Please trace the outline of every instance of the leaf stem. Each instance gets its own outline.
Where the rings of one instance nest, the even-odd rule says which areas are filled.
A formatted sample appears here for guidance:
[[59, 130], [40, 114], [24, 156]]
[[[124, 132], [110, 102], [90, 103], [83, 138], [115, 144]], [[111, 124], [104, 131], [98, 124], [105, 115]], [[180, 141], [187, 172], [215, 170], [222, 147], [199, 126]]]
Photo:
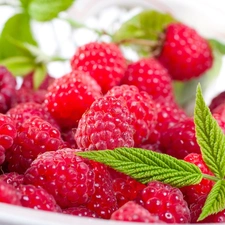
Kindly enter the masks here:
[[213, 176], [206, 174], [202, 174], [203, 176], [203, 178], [205, 178], [209, 180], [215, 181], [216, 182], [220, 180], [220, 179], [214, 176]]

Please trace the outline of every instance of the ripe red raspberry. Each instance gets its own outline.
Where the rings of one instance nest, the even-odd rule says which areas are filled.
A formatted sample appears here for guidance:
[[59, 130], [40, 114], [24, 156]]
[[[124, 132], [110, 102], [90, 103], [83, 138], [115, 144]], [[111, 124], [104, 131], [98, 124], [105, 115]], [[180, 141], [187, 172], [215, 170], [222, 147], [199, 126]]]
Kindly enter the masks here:
[[179, 23], [175, 23], [169, 25], [166, 29], [165, 35], [165, 39], [162, 47], [161, 52], [158, 58], [161, 63], [167, 68], [169, 73], [174, 80], [189, 80], [193, 78], [201, 76], [204, 72], [212, 66], [213, 58], [211, 49], [207, 41], [202, 37], [193, 29], [183, 24]]
[[46, 90], [34, 90], [26, 88], [21, 88], [17, 90], [16, 89], [15, 103], [14, 101], [13, 107], [18, 104], [28, 102], [35, 102], [41, 104], [44, 102], [45, 98], [45, 96], [47, 92]]
[[22, 122], [23, 123], [30, 118], [34, 116], [37, 116], [44, 120], [48, 122], [53, 126], [59, 129], [59, 126], [44, 106], [40, 104], [32, 102], [28, 102], [26, 103], [22, 103], [17, 105], [13, 108], [10, 109], [7, 113], [8, 116], [15, 122], [17, 127], [21, 126]]
[[106, 95], [111, 96], [118, 98], [122, 97], [126, 100], [127, 106], [133, 119], [132, 125], [133, 125], [135, 131], [134, 136], [134, 142], [136, 147], [143, 143], [147, 140], [154, 129], [156, 124], [156, 114], [155, 104], [156, 104], [152, 99], [147, 93], [143, 91], [139, 92], [138, 88], [132, 85], [123, 85], [119, 86], [116, 86], [109, 90]]
[[98, 99], [101, 95], [100, 87], [93, 78], [86, 73], [81, 71], [74, 71], [54, 81], [52, 85], [51, 84], [48, 90], [48, 94], [46, 96], [45, 105], [47, 106], [48, 110], [56, 121], [59, 123], [62, 128], [67, 128], [67, 129], [71, 128], [76, 127], [83, 113], [90, 107], [94, 100]]
[[40, 187], [37, 187], [33, 185], [20, 185], [18, 188], [19, 192], [20, 190], [21, 198], [21, 203], [23, 207], [34, 208], [32, 209], [41, 210], [56, 212], [61, 212], [61, 209], [57, 204], [53, 196], [49, 194], [46, 190]]
[[179, 159], [183, 159], [186, 156], [191, 153], [200, 153], [200, 148], [197, 142], [195, 132], [195, 127], [194, 123], [193, 118], [187, 118], [184, 120], [179, 122], [173, 126], [168, 129], [167, 131], [162, 134], [161, 139], [161, 150], [169, 155], [173, 156]]
[[76, 156], [74, 149], [65, 148], [60, 150], [47, 152], [39, 155], [31, 164], [31, 165], [25, 173], [25, 184], [31, 184], [38, 187], [39, 186], [43, 188], [54, 197], [57, 203], [60, 207], [65, 208], [83, 205], [87, 203], [94, 192], [94, 173], [92, 169], [86, 161], [80, 157]]
[[104, 94], [114, 86], [120, 84], [122, 78], [123, 78], [126, 67], [126, 62], [124, 57], [118, 46], [112, 43], [102, 43], [92, 42], [78, 48], [75, 54], [71, 60], [71, 65], [74, 70], [79, 70], [87, 72], [96, 80], [101, 87]]
[[16, 205], [21, 205], [20, 198], [21, 197], [19, 192], [15, 187], [11, 185], [6, 183], [5, 181], [1, 180], [0, 181], [0, 202], [5, 203]]
[[154, 223], [163, 223], [163, 221], [159, 220], [160, 219], [156, 216], [151, 215], [145, 208], [136, 203], [132, 201], [130, 201], [128, 202], [113, 213], [110, 219], [113, 220], [125, 221], [134, 222]]
[[74, 137], [75, 133], [75, 129], [72, 128], [72, 129], [61, 131], [61, 134], [62, 138], [67, 146], [70, 148], [72, 148], [76, 149], [77, 147], [76, 141], [75, 141]]
[[88, 150], [96, 150], [113, 149], [117, 147], [134, 147], [133, 133], [134, 134], [133, 126], [131, 125], [132, 121], [130, 114], [125, 101], [123, 98], [119, 99], [111, 96], [105, 96], [95, 101], [87, 112], [83, 114], [82, 118], [79, 122], [77, 130], [76, 129], [75, 139], [79, 148]]
[[159, 143], [160, 141], [161, 135], [165, 132], [171, 127], [180, 121], [181, 121], [187, 118], [186, 114], [183, 109], [180, 108], [173, 100], [169, 99], [166, 98], [166, 99], [156, 102], [157, 118], [156, 125], [154, 130], [151, 134], [148, 141], [144, 144], [154, 144], [156, 148], [157, 151], [160, 151]]
[[[215, 118], [218, 124], [222, 130], [225, 135], [225, 106], [225, 103], [224, 105], [223, 107], [224, 109], [223, 108], [220, 113], [220, 110], [221, 109], [217, 109], [219, 110], [217, 111], [218, 113], [214, 113], [212, 114], [214, 118], [214, 120]], [[216, 107], [219, 108], [221, 107], [220, 106]]]
[[38, 117], [32, 117], [26, 121], [18, 128], [17, 132], [17, 136], [14, 142], [13, 146], [6, 151], [6, 159], [8, 166], [9, 171], [13, 172], [24, 173], [26, 169], [30, 166], [31, 162], [40, 154], [47, 151], [56, 151], [63, 146], [63, 142], [59, 131], [49, 123], [45, 121]]
[[13, 76], [5, 67], [1, 66], [0, 67], [0, 113], [6, 113], [8, 109], [10, 109], [12, 105], [14, 97], [15, 97], [16, 85], [16, 80]]
[[159, 98], [164, 98], [169, 96], [173, 99], [172, 87], [172, 83], [171, 78], [168, 73], [166, 69], [161, 65], [157, 59], [153, 58], [146, 58], [132, 63], [128, 65], [125, 75], [122, 81], [123, 84], [134, 85], [141, 91], [146, 91], [155, 100]]
[[153, 181], [148, 184], [146, 188], [139, 192], [139, 196], [137, 198], [137, 203], [138, 203], [148, 210], [150, 213], [159, 217], [159, 219], [167, 223], [186, 223], [190, 222], [190, 212], [188, 206], [186, 202], [183, 198], [183, 195], [181, 191], [177, 188], [172, 187], [169, 185], [156, 181]]
[[225, 91], [222, 92], [218, 94], [218, 95], [213, 98], [209, 106], [209, 107], [212, 113], [214, 110], [215, 109], [220, 105], [223, 104], [224, 106], [225, 102]]
[[19, 185], [24, 183], [24, 176], [23, 174], [19, 174], [15, 172], [8, 172], [10, 173], [5, 173], [1, 175], [0, 176], [0, 180], [2, 180], [11, 185], [17, 188]]
[[98, 218], [97, 214], [86, 207], [84, 206], [81, 206], [77, 207], [73, 207], [65, 209], [62, 212], [65, 214], [67, 214], [76, 216], [85, 217]]
[[[208, 194], [214, 184], [214, 182], [207, 179], [202, 179], [202, 180], [199, 184], [187, 186], [180, 189], [184, 195], [184, 197], [188, 204], [190, 205], [196, 202], [203, 196]], [[213, 175], [210, 171], [209, 169], [204, 162], [202, 158], [201, 154], [191, 153], [184, 158], [184, 160], [193, 164], [194, 164], [199, 167], [203, 174]]]
[[0, 166], [5, 160], [5, 151], [10, 148], [13, 144], [17, 133], [14, 122], [13, 122], [11, 118], [7, 116], [0, 113]]
[[87, 204], [87, 208], [94, 212], [98, 215], [98, 217], [105, 219], [109, 219], [112, 213], [118, 208], [117, 203], [116, 197], [113, 190], [113, 186], [112, 179], [108, 170], [106, 166], [100, 163], [90, 161], [90, 164], [93, 170], [95, 175], [94, 182], [95, 182], [94, 187], [94, 192]]
[[[32, 72], [23, 77], [23, 79], [21, 87], [26, 89], [30, 89], [34, 90], [34, 85], [33, 81], [34, 77], [34, 73]], [[48, 88], [50, 84], [52, 84], [55, 79], [56, 78], [51, 77], [48, 73], [45, 78], [42, 82], [38, 88], [40, 90], [47, 90], [47, 88]]]

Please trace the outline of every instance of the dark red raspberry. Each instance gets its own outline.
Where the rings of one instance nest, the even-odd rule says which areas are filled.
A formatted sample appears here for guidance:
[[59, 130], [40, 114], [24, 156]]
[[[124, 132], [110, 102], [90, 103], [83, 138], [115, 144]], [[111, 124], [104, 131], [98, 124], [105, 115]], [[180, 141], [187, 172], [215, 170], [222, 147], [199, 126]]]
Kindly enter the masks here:
[[0, 202], [5, 203], [16, 205], [21, 205], [20, 198], [20, 194], [18, 190], [13, 186], [9, 184], [8, 185], [5, 181], [1, 180], [0, 181]]
[[39, 155], [31, 164], [31, 165], [25, 173], [25, 184], [31, 184], [38, 187], [39, 186], [43, 188], [54, 197], [57, 203], [60, 207], [65, 208], [77, 206], [87, 204], [87, 203], [94, 192], [94, 173], [91, 167], [87, 164], [85, 160], [75, 155], [75, 150], [67, 148], [61, 150], [46, 152]]
[[12, 120], [9, 116], [4, 115], [0, 113], [0, 166], [5, 160], [5, 151], [10, 148], [13, 144], [17, 133], [14, 122]]
[[13, 76], [5, 67], [1, 66], [0, 67], [0, 113], [5, 113], [11, 108], [13, 101], [14, 97], [15, 99], [16, 84], [16, 80]]
[[161, 150], [169, 155], [173, 156], [179, 159], [183, 159], [186, 156], [191, 153], [200, 153], [200, 148], [197, 142], [195, 132], [195, 125], [193, 119], [194, 118], [187, 118], [184, 120], [179, 122], [170, 128], [162, 134], [161, 139]]
[[162, 134], [168, 130], [171, 127], [180, 121], [181, 121], [187, 118], [186, 114], [183, 109], [182, 109], [177, 105], [175, 101], [166, 98], [156, 103], [157, 117], [156, 125], [154, 130], [151, 134], [148, 141], [145, 143], [143, 144], [156, 144], [155, 148], [156, 147], [160, 152], [160, 148], [157, 147], [157, 144], [159, 147], [159, 142]]
[[45, 99], [45, 94], [46, 96], [47, 92], [46, 90], [34, 90], [25, 88], [21, 88], [18, 90], [16, 90], [16, 94], [15, 101], [13, 106], [14, 106], [21, 103], [30, 102], [35, 102], [41, 104], [43, 103]]
[[145, 58], [138, 61], [132, 63], [128, 65], [125, 75], [122, 82], [123, 84], [134, 85], [141, 91], [145, 91], [150, 95], [151, 95], [154, 100], [161, 98], [169, 97], [173, 98], [172, 85], [171, 77], [169, 75], [166, 69], [161, 65], [157, 59], [153, 58]]
[[159, 219], [167, 223], [189, 223], [191, 218], [190, 217], [190, 212], [187, 204], [185, 200], [183, 199], [183, 195], [181, 191], [177, 188], [172, 187], [169, 185], [156, 181], [151, 181], [147, 186], [147, 187], [140, 192], [137, 198], [137, 202], [145, 208], [152, 214], [159, 217]]
[[[202, 180], [199, 184], [187, 186], [180, 189], [184, 195], [185, 199], [189, 205], [190, 205], [198, 201], [202, 196], [207, 195], [208, 195], [211, 189], [214, 184], [214, 182], [210, 180], [206, 179], [202, 179]], [[202, 158], [201, 154], [191, 153], [184, 158], [184, 160], [193, 164], [194, 164], [199, 167], [202, 172], [202, 173], [210, 175], [214, 176], [213, 175], [209, 169], [204, 162]]]
[[6, 160], [8, 164], [9, 171], [13, 172], [24, 173], [27, 168], [29, 167], [31, 162], [40, 154], [47, 151], [55, 151], [59, 149], [63, 144], [60, 133], [57, 129], [47, 122], [38, 117], [32, 117], [26, 121], [18, 128], [17, 132], [17, 136], [14, 142], [13, 146], [6, 151]]
[[116, 197], [113, 190], [113, 185], [111, 176], [105, 165], [95, 162], [91, 161], [90, 164], [91, 165], [95, 175], [94, 182], [95, 182], [94, 187], [94, 192], [87, 204], [87, 208], [96, 213], [100, 218], [109, 219], [112, 213], [118, 208], [117, 203]]
[[137, 197], [137, 193], [141, 190], [142, 190], [147, 186], [139, 182], [128, 176], [118, 176], [118, 177], [113, 179], [113, 189], [115, 193], [117, 199], [118, 207], [120, 207], [129, 201], [133, 200]]
[[62, 212], [65, 214], [67, 214], [76, 216], [85, 217], [98, 218], [97, 214], [86, 207], [84, 206], [81, 206], [77, 207], [73, 207], [65, 209]]
[[[23, 77], [23, 81], [21, 87], [26, 89], [30, 89], [34, 90], [34, 83], [33, 81], [34, 77], [34, 73], [32, 72]], [[38, 88], [40, 90], [47, 90], [48, 86], [52, 84], [55, 79], [56, 78], [51, 77], [48, 73], [45, 78], [42, 82]]]
[[74, 70], [79, 70], [87, 72], [96, 80], [101, 87], [104, 94], [114, 86], [120, 84], [122, 78], [123, 78], [126, 67], [126, 62], [124, 57], [118, 46], [112, 43], [101, 43], [93, 42], [82, 46], [77, 49], [76, 52], [71, 61], [71, 65]]
[[133, 125], [135, 131], [134, 135], [134, 139], [135, 145], [136, 147], [143, 143], [147, 140], [154, 129], [156, 124], [156, 117], [157, 113], [155, 107], [156, 104], [152, 99], [147, 93], [143, 91], [139, 92], [138, 88], [132, 85], [122, 85], [120, 86], [116, 86], [109, 90], [106, 95], [111, 96], [113, 96], [117, 98], [123, 97], [125, 100], [131, 116], [133, 117], [133, 121], [132, 125]]
[[210, 109], [213, 113], [214, 109], [216, 109], [219, 105], [223, 104], [224, 106], [225, 102], [225, 91], [222, 92], [218, 94], [218, 95], [213, 98], [209, 106]]
[[62, 138], [66, 144], [69, 148], [73, 148], [76, 149], [77, 147], [76, 141], [75, 141], [74, 137], [76, 130], [77, 129], [73, 129], [72, 127], [72, 129], [61, 131], [61, 134]]
[[133, 138], [134, 130], [132, 124], [131, 126], [132, 120], [130, 114], [125, 101], [123, 98], [119, 99], [111, 96], [106, 96], [99, 99], [94, 102], [86, 113], [84, 113], [78, 125], [75, 136], [75, 139], [79, 148], [88, 150], [96, 150], [113, 149], [117, 147], [134, 147], [134, 142]]
[[134, 222], [155, 223], [163, 223], [163, 221], [159, 220], [160, 219], [156, 216], [151, 215], [145, 208], [136, 203], [132, 201], [130, 201], [128, 202], [113, 213], [110, 219], [112, 220], [116, 220]]
[[40, 187], [37, 187], [33, 185], [20, 185], [18, 188], [19, 192], [20, 190], [21, 198], [21, 203], [23, 207], [34, 208], [32, 209], [41, 210], [56, 212], [61, 212], [61, 209], [57, 204], [53, 196], [49, 194], [46, 190]]
[[0, 176], [0, 180], [2, 180], [11, 185], [17, 188], [19, 185], [24, 183], [24, 176], [23, 174], [19, 174], [15, 172], [11, 172], [9, 173], [5, 173], [1, 175]]
[[54, 81], [52, 85], [51, 84], [48, 90], [48, 94], [46, 96], [45, 105], [47, 106], [48, 110], [55, 119], [60, 125], [63, 128], [68, 129], [76, 127], [83, 113], [90, 107], [94, 100], [98, 99], [101, 95], [100, 87], [95, 80], [86, 73], [81, 71], [74, 71]]
[[169, 25], [166, 29], [165, 35], [165, 39], [163, 44], [161, 52], [158, 58], [161, 63], [167, 68], [169, 73], [173, 79], [178, 80], [189, 80], [193, 78], [201, 76], [204, 72], [212, 66], [213, 58], [211, 49], [207, 41], [202, 37], [193, 29], [181, 23], [175, 23]]
[[30, 118], [34, 116], [37, 116], [53, 125], [55, 127], [59, 129], [59, 126], [44, 106], [40, 104], [32, 102], [26, 102], [28, 103], [23, 103], [19, 104], [13, 108], [10, 109], [7, 113], [8, 116], [13, 119], [17, 126], [18, 127], [23, 123]]

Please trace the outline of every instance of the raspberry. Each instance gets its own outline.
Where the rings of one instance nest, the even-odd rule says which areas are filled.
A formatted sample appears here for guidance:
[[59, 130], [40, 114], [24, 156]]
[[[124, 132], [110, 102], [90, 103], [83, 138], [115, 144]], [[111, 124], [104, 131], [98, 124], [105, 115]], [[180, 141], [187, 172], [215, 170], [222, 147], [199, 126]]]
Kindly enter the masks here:
[[71, 128], [73, 129], [66, 130], [61, 132], [62, 139], [65, 141], [66, 145], [70, 148], [72, 148], [76, 149], [77, 147], [76, 141], [75, 141], [74, 137], [75, 133], [75, 129]]
[[213, 113], [214, 109], [216, 109], [219, 105], [223, 104], [224, 106], [225, 102], [225, 91], [222, 92], [218, 94], [218, 95], [213, 98], [209, 106], [210, 109]]
[[77, 207], [73, 207], [65, 209], [62, 212], [65, 214], [74, 215], [76, 216], [85, 217], [98, 218], [97, 214], [86, 207], [84, 206], [81, 206]]
[[18, 188], [19, 192], [20, 190], [21, 198], [21, 203], [23, 207], [34, 208], [32, 209], [41, 210], [56, 212], [61, 212], [61, 208], [57, 205], [55, 200], [53, 196], [48, 193], [47, 191], [40, 187], [36, 187], [32, 185], [20, 185]]
[[136, 203], [132, 201], [130, 201], [128, 202], [113, 213], [110, 219], [112, 220], [116, 220], [133, 222], [137, 222], [154, 223], [163, 223], [163, 222], [159, 220], [157, 216], [154, 216], [149, 213], [146, 209]]
[[155, 100], [159, 98], [162, 98], [170, 96], [172, 98], [173, 93], [172, 92], [172, 82], [170, 77], [166, 69], [161, 65], [157, 59], [153, 58], [145, 58], [147, 59], [142, 59], [136, 62], [129, 64], [125, 73], [125, 75], [122, 82], [123, 84], [134, 85], [141, 91], [145, 91]]
[[138, 146], [146, 141], [149, 137], [151, 133], [154, 129], [156, 122], [156, 116], [155, 103], [152, 99], [147, 93], [143, 91], [139, 92], [138, 88], [132, 85], [120, 85], [122, 86], [117, 86], [113, 87], [110, 91], [107, 92], [107, 95], [116, 97], [117, 98], [123, 97], [125, 99], [126, 103], [131, 115], [133, 118], [133, 122], [132, 124], [135, 130], [134, 137], [135, 146]]
[[[26, 89], [30, 89], [34, 90], [34, 83], [33, 85], [34, 73], [32, 72], [23, 77], [23, 81], [21, 87]], [[38, 88], [40, 90], [47, 90], [47, 88], [48, 88], [50, 84], [52, 84], [55, 79], [56, 78], [51, 77], [48, 73], [45, 78], [42, 82]]]
[[0, 180], [0, 202], [5, 203], [16, 205], [21, 205], [20, 198], [20, 194], [16, 188], [2, 180]]
[[163, 134], [161, 137], [161, 147], [162, 151], [166, 153], [179, 159], [183, 159], [186, 156], [191, 153], [200, 153], [200, 148], [197, 142], [195, 134], [195, 127], [194, 123], [193, 118], [187, 118], [184, 120], [179, 122], [173, 126], [171, 127], [165, 132]]
[[74, 70], [79, 70], [89, 72], [92, 77], [96, 80], [101, 87], [104, 94], [114, 86], [120, 84], [122, 78], [123, 78], [126, 67], [126, 62], [124, 57], [118, 46], [112, 43], [102, 43], [92, 42], [78, 48], [76, 52], [71, 61], [71, 65]]
[[159, 217], [159, 219], [167, 223], [186, 223], [190, 222], [190, 212], [186, 202], [183, 198], [183, 194], [182, 193], [178, 188], [174, 188], [169, 185], [156, 181], [151, 181], [147, 186], [147, 187], [140, 192], [137, 198], [137, 202], [145, 208], [152, 214]]
[[33, 116], [37, 116], [53, 125], [55, 127], [59, 129], [59, 127], [55, 120], [54, 120], [50, 114], [44, 106], [40, 104], [32, 102], [28, 102], [26, 103], [22, 103], [17, 105], [13, 108], [10, 109], [7, 113], [8, 116], [13, 119], [17, 126], [18, 127], [27, 120]]
[[188, 80], [201, 76], [204, 72], [212, 66], [213, 58], [211, 49], [207, 41], [203, 38], [193, 29], [183, 24], [179, 23], [175, 23], [169, 25], [166, 29], [165, 35], [165, 39], [162, 47], [161, 52], [158, 57], [159, 61], [167, 68], [169, 73], [174, 80], [182, 80], [180, 81]]
[[[193, 204], [193, 203], [198, 201], [201, 197], [208, 194], [214, 184], [214, 182], [207, 179], [202, 179], [202, 180], [199, 184], [187, 186], [180, 189], [184, 195], [185, 199], [189, 205]], [[204, 162], [202, 158], [201, 154], [191, 153], [184, 158], [184, 160], [193, 164], [197, 165], [204, 174], [213, 175], [210, 171], [209, 169]]]
[[76, 127], [82, 115], [91, 105], [95, 99], [101, 97], [100, 87], [93, 78], [88, 75], [88, 74], [81, 71], [74, 71], [54, 81], [52, 85], [51, 84], [48, 90], [48, 94], [46, 96], [45, 105], [47, 106], [48, 110], [55, 119], [60, 125], [63, 128], [67, 128], [67, 129], [71, 128]]
[[12, 106], [14, 106], [21, 103], [30, 102], [35, 102], [41, 104], [44, 102], [45, 98], [45, 96], [47, 92], [46, 90], [35, 90], [37, 91], [30, 89], [24, 88], [20, 88], [20, 89], [16, 91], [16, 95], [14, 105]]
[[31, 162], [40, 154], [47, 151], [55, 151], [59, 149], [62, 145], [62, 140], [59, 131], [49, 123], [45, 121], [38, 117], [32, 117], [26, 121], [19, 127], [17, 131], [18, 131], [17, 136], [13, 145], [13, 146], [6, 151], [6, 160], [8, 163], [8, 169], [12, 172], [24, 173], [27, 168], [29, 167]]
[[13, 76], [5, 67], [1, 66], [0, 67], [0, 113], [6, 113], [8, 109], [10, 109], [12, 105], [14, 97], [15, 97], [16, 85], [16, 80]]
[[180, 121], [181, 121], [187, 118], [187, 117], [183, 109], [182, 109], [172, 100], [166, 98], [162, 101], [157, 101], [156, 106], [155, 105], [157, 112], [157, 118], [156, 125], [154, 130], [151, 134], [148, 141], [145, 143], [143, 144], [154, 144], [157, 150], [162, 151], [156, 146], [159, 146], [159, 142], [162, 134], [168, 130], [171, 127]]
[[37, 187], [39, 186], [43, 188], [54, 197], [58, 205], [63, 208], [67, 208], [86, 204], [94, 192], [94, 173], [92, 169], [86, 161], [80, 157], [75, 155], [75, 150], [66, 148], [60, 150], [47, 152], [39, 155], [31, 164], [31, 165], [25, 173], [25, 184], [31, 184]]
[[19, 174], [15, 172], [9, 172], [11, 173], [7, 173], [0, 175], [0, 180], [2, 180], [11, 185], [17, 188], [19, 185], [24, 183], [24, 176], [23, 174]]
[[0, 113], [0, 166], [5, 160], [5, 151], [12, 146], [17, 133], [16, 130], [14, 122], [7, 116]]
[[113, 190], [113, 186], [112, 179], [109, 172], [106, 167], [102, 164], [95, 162], [91, 161], [90, 163], [94, 172], [95, 176], [94, 181], [95, 182], [94, 187], [94, 192], [87, 204], [87, 208], [96, 213], [100, 218], [109, 219], [112, 213], [118, 208], [117, 206], [117, 202], [116, 197]]
[[106, 96], [99, 99], [94, 102], [93, 103], [88, 111], [84, 114], [79, 122], [77, 130], [76, 129], [75, 139], [79, 148], [82, 148], [92, 150], [96, 150], [113, 149], [117, 147], [133, 147], [134, 143], [133, 136], [134, 132], [133, 128], [131, 124], [132, 120], [128, 109], [126, 103], [124, 99], [117, 99], [111, 96]]

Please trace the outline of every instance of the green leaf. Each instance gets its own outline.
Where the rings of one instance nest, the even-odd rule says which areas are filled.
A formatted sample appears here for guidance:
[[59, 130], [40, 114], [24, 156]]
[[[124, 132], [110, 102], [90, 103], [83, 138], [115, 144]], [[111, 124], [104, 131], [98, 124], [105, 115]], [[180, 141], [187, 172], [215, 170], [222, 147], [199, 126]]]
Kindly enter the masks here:
[[11, 57], [4, 60], [0, 61], [0, 65], [4, 66], [15, 76], [22, 76], [26, 75], [32, 71], [33, 71], [35, 67], [35, 63], [31, 58], [23, 56], [14, 56], [16, 57]]
[[47, 21], [51, 20], [56, 17], [57, 17], [59, 13], [66, 10], [73, 4], [74, 0], [32, 0], [29, 6], [29, 12], [32, 18], [39, 21]]
[[174, 92], [176, 100], [181, 107], [184, 108], [189, 115], [193, 115], [195, 98], [196, 88], [200, 82], [203, 92], [207, 90], [207, 89], [211, 84], [218, 76], [220, 74], [220, 70], [222, 66], [222, 55], [218, 50], [214, 49], [213, 52], [214, 59], [212, 67], [204, 74], [199, 78], [193, 79], [189, 81], [184, 82], [178, 81], [173, 81]]
[[12, 38], [22, 42], [26, 42], [31, 44], [33, 45], [37, 45], [36, 41], [34, 39], [31, 31], [30, 22], [30, 17], [26, 14], [21, 13], [13, 16], [6, 22], [1, 34], [0, 41], [0, 59], [4, 59], [10, 57], [18, 56], [22, 56], [26, 55], [26, 54], [11, 43], [9, 39]]
[[29, 4], [31, 1], [32, 0], [20, 0], [22, 7], [26, 10], [27, 9]]
[[146, 183], [150, 181], [156, 180], [178, 187], [199, 183], [202, 179], [202, 175], [200, 169], [196, 166], [187, 162], [175, 158], [168, 155], [154, 152], [149, 150], [145, 150], [137, 148], [117, 148], [113, 150], [92, 151], [86, 152], [80, 152], [76, 153], [77, 155], [96, 161], [100, 162], [109, 166], [136, 179], [142, 183]]
[[225, 180], [218, 180], [208, 195], [205, 203], [202, 209], [202, 213], [200, 215], [198, 219], [198, 221], [202, 220], [208, 216], [212, 214], [217, 213], [225, 209]]
[[37, 67], [36, 68], [34, 72], [33, 79], [34, 89], [38, 89], [38, 88], [41, 84], [45, 78], [47, 74], [47, 69], [45, 65], [43, 64], [41, 64]]
[[162, 13], [152, 10], [147, 10], [140, 13], [124, 23], [115, 33], [113, 36], [113, 41], [118, 42], [125, 39], [134, 39], [132, 38], [141, 39], [152, 40], [156, 40], [158, 39], [158, 35], [162, 32], [169, 23], [176, 21], [170, 14], [166, 14]]
[[215, 119], [213, 117], [209, 109], [204, 101], [200, 85], [199, 84], [197, 88], [196, 99], [196, 103], [194, 113], [194, 120], [195, 124], [196, 134], [197, 141], [201, 149], [203, 159], [206, 164], [209, 168], [218, 178], [223, 179], [225, 175], [225, 136], [222, 130]]
[[219, 41], [214, 39], [210, 39], [209, 42], [212, 48], [218, 50], [221, 54], [225, 54], [225, 44]]

